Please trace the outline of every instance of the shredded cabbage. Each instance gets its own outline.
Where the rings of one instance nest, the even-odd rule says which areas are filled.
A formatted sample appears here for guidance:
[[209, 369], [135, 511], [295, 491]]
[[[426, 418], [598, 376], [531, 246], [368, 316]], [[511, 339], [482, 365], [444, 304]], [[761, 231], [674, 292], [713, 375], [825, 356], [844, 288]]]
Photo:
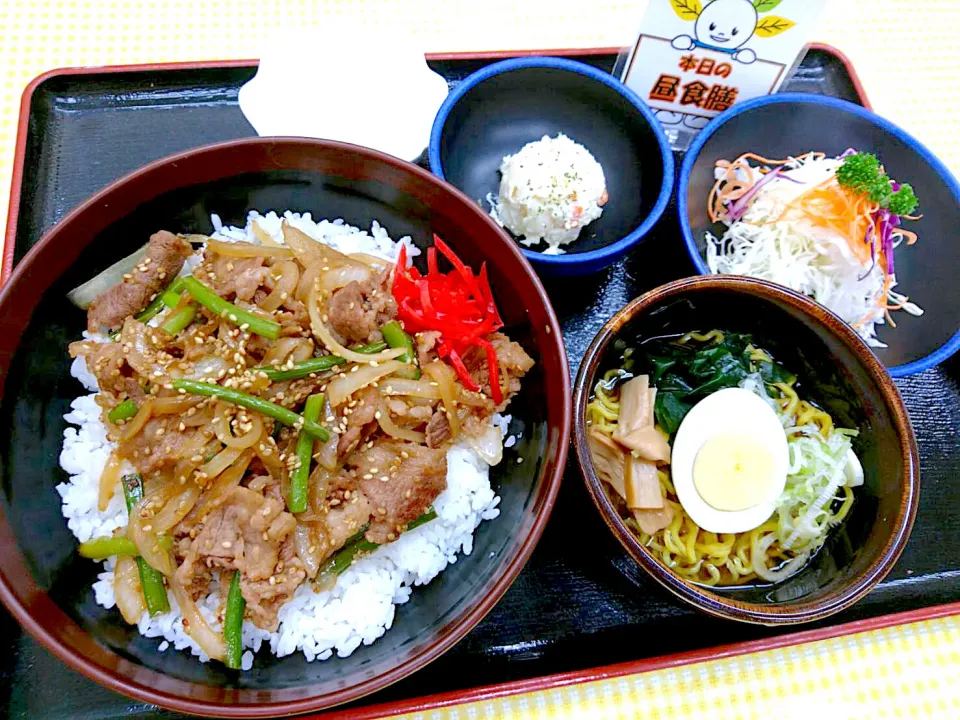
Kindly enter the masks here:
[[845, 492], [838, 495], [844, 486], [854, 487], [862, 482], [862, 471], [853, 452], [851, 439], [857, 435], [857, 430], [834, 428], [825, 438], [816, 424], [795, 426], [796, 415], [784, 413], [779, 403], [769, 396], [759, 373], [753, 373], [740, 382], [740, 386], [764, 398], [779, 415], [788, 439], [789, 465], [785, 489], [777, 504], [778, 527], [776, 533], [781, 547], [808, 556], [817, 550], [824, 542], [830, 529], [842, 519], [834, 510], [835, 501], [844, 499]]
[[[878, 304], [877, 298], [884, 294], [885, 273], [877, 262], [867, 268], [851, 251], [846, 238], [813, 225], [802, 219], [773, 222], [798, 195], [829, 178], [841, 163], [840, 159], [808, 156], [788, 161], [784, 166], [789, 171], [767, 183], [758, 191], [741, 219], [729, 224], [721, 239], [707, 232], [706, 259], [710, 272], [751, 276], [774, 282], [804, 293], [831, 310], [849, 324], [873, 347], [886, 347], [876, 337], [876, 326], [886, 323], [885, 304]], [[912, 315], [922, 315], [922, 309], [891, 289], [887, 294], [888, 300]], [[903, 237], [895, 235], [894, 248]], [[718, 176], [724, 172], [718, 168]]]

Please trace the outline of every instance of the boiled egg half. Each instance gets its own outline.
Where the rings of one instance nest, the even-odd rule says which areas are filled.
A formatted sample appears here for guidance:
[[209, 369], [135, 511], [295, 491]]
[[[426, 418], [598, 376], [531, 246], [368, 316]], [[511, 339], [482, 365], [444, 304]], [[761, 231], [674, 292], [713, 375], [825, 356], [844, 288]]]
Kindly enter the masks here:
[[773, 514], [778, 499], [784, 490], [789, 462], [786, 434], [777, 415], [767, 402], [752, 391], [740, 388], [728, 388], [713, 393], [696, 404], [686, 415], [677, 431], [671, 454], [671, 473], [678, 499], [688, 515], [702, 529], [717, 533], [737, 533], [751, 530], [761, 525]]

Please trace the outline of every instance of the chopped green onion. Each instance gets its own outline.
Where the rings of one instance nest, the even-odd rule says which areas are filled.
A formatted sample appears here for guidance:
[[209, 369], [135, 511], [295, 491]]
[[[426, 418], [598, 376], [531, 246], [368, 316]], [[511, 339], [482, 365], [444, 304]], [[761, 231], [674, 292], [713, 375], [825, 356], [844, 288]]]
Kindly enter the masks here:
[[371, 552], [379, 546], [366, 540], [364, 535], [369, 525], [365, 525], [355, 534], [349, 538], [342, 548], [327, 560], [318, 572], [318, 578], [339, 576], [353, 563], [358, 554], [362, 553]]
[[[136, 557], [140, 554], [132, 540], [124, 536], [116, 536], [114, 537], [99, 537], [80, 543], [78, 550], [78, 554], [85, 558], [95, 560], [103, 560], [112, 556], [125, 555]], [[170, 549], [174, 545], [171, 537], [165, 535], [158, 538], [159, 545], [165, 549]]]
[[95, 538], [79, 544], [78, 553], [85, 558], [95, 560], [102, 560], [115, 555], [139, 556], [139, 552], [131, 539], [122, 537], [105, 537]]
[[225, 664], [232, 669], [240, 669], [243, 651], [242, 636], [242, 628], [245, 605], [240, 586], [240, 571], [235, 571], [230, 584], [224, 618], [223, 630], [226, 647]]
[[[291, 476], [291, 483], [288, 501], [288, 508], [291, 513], [301, 513], [307, 510], [310, 468], [313, 452], [315, 438], [308, 433], [301, 431], [297, 441], [296, 449], [297, 465]], [[303, 414], [305, 421], [318, 422], [322, 410], [324, 401], [324, 395], [320, 393], [309, 396], [306, 401]]]
[[297, 413], [267, 400], [230, 388], [223, 387], [215, 384], [181, 379], [172, 381], [174, 389], [181, 390], [191, 394], [209, 397], [214, 397], [259, 413], [285, 425], [298, 427], [317, 438], [322, 442], [326, 442], [329, 438], [329, 432], [315, 421], [307, 421]]
[[[368, 553], [377, 549], [381, 545], [367, 541], [364, 535], [369, 526], [365, 525], [346, 542], [344, 546], [327, 561], [318, 573], [318, 577], [342, 574], [354, 561], [362, 553]], [[432, 508], [407, 525], [406, 531], [412, 530], [426, 523], [431, 521], [437, 517], [436, 511]]]
[[178, 334], [192, 323], [197, 313], [197, 304], [190, 303], [175, 311], [159, 326], [165, 331], [173, 336]]
[[170, 309], [176, 308], [180, 301], [184, 286], [183, 278], [178, 277], [171, 284], [160, 296], [162, 303]]
[[274, 321], [240, 308], [218, 296], [209, 288], [192, 276], [183, 278], [185, 289], [197, 302], [216, 314], [241, 327], [245, 326], [252, 333], [274, 340], [279, 338], [280, 324]]
[[[142, 323], [146, 323], [158, 314], [164, 308], [163, 293], [158, 293], [154, 299], [136, 318], [136, 320]], [[119, 335], [119, 330], [115, 333]], [[111, 333], [111, 338], [115, 334]]]
[[422, 515], [408, 524], [406, 531], [412, 530], [437, 518], [437, 512], [432, 508], [429, 509]]
[[296, 363], [291, 367], [282, 369], [268, 366], [259, 368], [272, 382], [302, 378], [316, 373], [325, 372], [338, 365], [347, 363], [344, 359], [335, 355], [328, 355], [309, 359], [308, 360]]
[[387, 348], [387, 343], [381, 341], [364, 345], [360, 345], [349, 348], [355, 352], [365, 354], [374, 354], [380, 352]]
[[421, 378], [421, 372], [416, 363], [416, 356], [413, 339], [409, 334], [404, 331], [399, 322], [392, 320], [381, 327], [381, 331], [388, 345], [392, 348], [403, 348], [407, 351], [396, 359], [411, 366], [395, 373], [399, 376], [415, 380]]
[[[326, 355], [295, 363], [289, 367], [278, 368], [270, 366], [265, 366], [257, 369], [261, 371], [273, 382], [298, 379], [317, 373], [328, 371], [338, 365], [346, 364], [347, 360], [336, 355]], [[387, 343], [380, 342], [350, 348], [356, 352], [366, 354], [378, 353], [387, 347]]]
[[107, 418], [111, 423], [116, 424], [135, 417], [139, 409], [135, 402], [131, 399], [126, 399], [109, 411]]
[[[167, 612], [170, 608], [162, 573], [151, 567], [142, 557], [136, 557], [143, 595], [149, 614], [153, 616]], [[134, 506], [143, 498], [143, 488], [141, 476], [137, 473], [125, 475], [121, 480], [128, 512], [132, 511]]]
[[[146, 323], [160, 312], [164, 306], [175, 307], [179, 300], [179, 295], [184, 288], [183, 279], [178, 277], [163, 291], [157, 294], [151, 303], [136, 318], [139, 322]], [[177, 296], [176, 302], [172, 305], [167, 301], [172, 298], [167, 298], [168, 292]]]

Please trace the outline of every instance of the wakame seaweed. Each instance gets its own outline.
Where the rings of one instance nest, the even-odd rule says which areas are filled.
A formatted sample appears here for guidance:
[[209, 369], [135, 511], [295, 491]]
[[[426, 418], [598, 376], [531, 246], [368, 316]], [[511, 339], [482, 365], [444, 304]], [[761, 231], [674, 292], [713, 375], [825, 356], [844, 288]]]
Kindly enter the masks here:
[[634, 356], [637, 363], [636, 372], [647, 372], [650, 376], [650, 383], [658, 389], [654, 410], [656, 423], [672, 437], [683, 419], [696, 402], [721, 389], [736, 387], [752, 372], [759, 372], [766, 385], [792, 381], [795, 377], [776, 363], [763, 360], [751, 361], [751, 354], [755, 347], [749, 334], [721, 332], [723, 340], [716, 337], [702, 342], [691, 338], [682, 344], [675, 339], [659, 338], [644, 344], [640, 357]]

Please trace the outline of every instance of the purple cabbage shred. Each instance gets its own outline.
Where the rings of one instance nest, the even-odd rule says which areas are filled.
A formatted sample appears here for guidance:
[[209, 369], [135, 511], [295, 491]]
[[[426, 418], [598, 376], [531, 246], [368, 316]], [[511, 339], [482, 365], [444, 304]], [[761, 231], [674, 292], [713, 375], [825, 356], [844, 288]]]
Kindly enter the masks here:
[[762, 178], [742, 196], [729, 206], [727, 216], [729, 220], [736, 221], [740, 220], [749, 206], [750, 202], [763, 187], [781, 174], [782, 168], [779, 167], [769, 172]]

